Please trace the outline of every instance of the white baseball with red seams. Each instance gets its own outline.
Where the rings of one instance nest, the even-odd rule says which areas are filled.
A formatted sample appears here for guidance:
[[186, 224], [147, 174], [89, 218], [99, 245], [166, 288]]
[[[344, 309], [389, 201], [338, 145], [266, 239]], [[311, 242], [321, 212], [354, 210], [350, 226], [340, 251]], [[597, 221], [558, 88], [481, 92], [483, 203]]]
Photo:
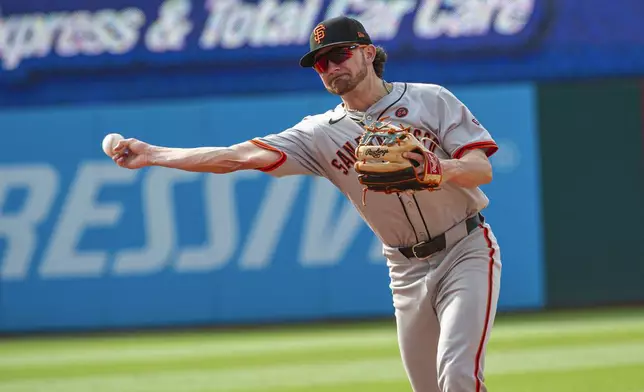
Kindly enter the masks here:
[[111, 133], [107, 135], [103, 138], [102, 144], [102, 148], [105, 154], [112, 158], [113, 155], [113, 148], [117, 146], [118, 142], [123, 139], [123, 136], [117, 133]]
[[[363, 206], [361, 185], [353, 168], [355, 161], [354, 151], [366, 125], [388, 116], [387, 121], [410, 128], [418, 138], [428, 138], [424, 145], [442, 159], [459, 158], [469, 149], [483, 149], [489, 157], [499, 149], [491, 135], [460, 100], [444, 87], [433, 84], [411, 83], [393, 83], [393, 89], [363, 113], [347, 112], [342, 104], [325, 113], [306, 117], [296, 125], [282, 132], [254, 139], [253, 143], [260, 147], [281, 152], [278, 162], [260, 170], [274, 176], [305, 175], [325, 177], [335, 185], [353, 204], [366, 223], [383, 243], [383, 252], [388, 262], [402, 360], [415, 392], [480, 392], [486, 390], [483, 375], [485, 350], [495, 315], [500, 286], [501, 260], [499, 246], [489, 224], [483, 220], [481, 212], [488, 204], [488, 199], [481, 189], [460, 187], [448, 182], [441, 185], [441, 191], [392, 194], [370, 193], [368, 203]], [[439, 250], [425, 258], [416, 257], [427, 242], [440, 245]]]

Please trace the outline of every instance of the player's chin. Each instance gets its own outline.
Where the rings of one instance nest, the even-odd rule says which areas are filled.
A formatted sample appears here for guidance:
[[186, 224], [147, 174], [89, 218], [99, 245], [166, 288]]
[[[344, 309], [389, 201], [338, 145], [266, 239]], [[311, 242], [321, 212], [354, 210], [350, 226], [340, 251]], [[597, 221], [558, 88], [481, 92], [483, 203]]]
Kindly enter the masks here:
[[353, 89], [351, 85], [350, 80], [343, 80], [345, 79], [340, 80], [337, 78], [333, 81], [327, 86], [327, 90], [332, 93], [338, 95], [343, 95], [349, 92]]

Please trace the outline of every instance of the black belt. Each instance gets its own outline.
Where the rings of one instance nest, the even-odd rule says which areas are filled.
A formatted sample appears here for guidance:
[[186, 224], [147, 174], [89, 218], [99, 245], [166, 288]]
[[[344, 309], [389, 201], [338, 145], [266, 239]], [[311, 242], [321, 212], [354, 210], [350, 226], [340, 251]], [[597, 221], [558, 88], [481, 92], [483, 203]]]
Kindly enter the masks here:
[[[398, 249], [406, 258], [413, 258], [415, 257], [421, 259], [431, 256], [433, 254], [446, 248], [446, 239], [445, 232], [435, 237], [429, 241], [424, 241], [409, 247], [399, 248]], [[474, 230], [482, 223], [484, 222], [484, 218], [480, 213], [465, 220], [467, 232], [469, 234]]]

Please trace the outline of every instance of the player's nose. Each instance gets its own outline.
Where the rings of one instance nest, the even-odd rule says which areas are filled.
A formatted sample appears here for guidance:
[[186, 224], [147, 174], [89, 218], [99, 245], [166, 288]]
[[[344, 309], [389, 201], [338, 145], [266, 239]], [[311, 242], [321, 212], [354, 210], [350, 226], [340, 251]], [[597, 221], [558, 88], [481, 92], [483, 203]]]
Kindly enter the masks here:
[[328, 66], [327, 73], [330, 75], [332, 75], [336, 73], [340, 70], [340, 65], [335, 63], [331, 61], [328, 61]]

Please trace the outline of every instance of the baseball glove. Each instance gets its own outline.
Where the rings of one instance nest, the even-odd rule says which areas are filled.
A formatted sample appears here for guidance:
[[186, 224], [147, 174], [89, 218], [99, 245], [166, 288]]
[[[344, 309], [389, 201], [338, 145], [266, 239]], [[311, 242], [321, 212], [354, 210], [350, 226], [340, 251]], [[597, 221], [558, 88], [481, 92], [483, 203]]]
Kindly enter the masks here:
[[[383, 192], [388, 194], [398, 192], [413, 192], [423, 190], [438, 190], [442, 181], [442, 169], [438, 157], [430, 151], [410, 132], [410, 128], [397, 127], [383, 121], [384, 119], [377, 122], [372, 126], [366, 128], [355, 151], [356, 162], [354, 168], [358, 174], [359, 182], [365, 186], [363, 196], [363, 204], [365, 204], [365, 196], [367, 191]], [[424, 155], [424, 169], [416, 171], [421, 163], [403, 157], [404, 152], [412, 152]]]

